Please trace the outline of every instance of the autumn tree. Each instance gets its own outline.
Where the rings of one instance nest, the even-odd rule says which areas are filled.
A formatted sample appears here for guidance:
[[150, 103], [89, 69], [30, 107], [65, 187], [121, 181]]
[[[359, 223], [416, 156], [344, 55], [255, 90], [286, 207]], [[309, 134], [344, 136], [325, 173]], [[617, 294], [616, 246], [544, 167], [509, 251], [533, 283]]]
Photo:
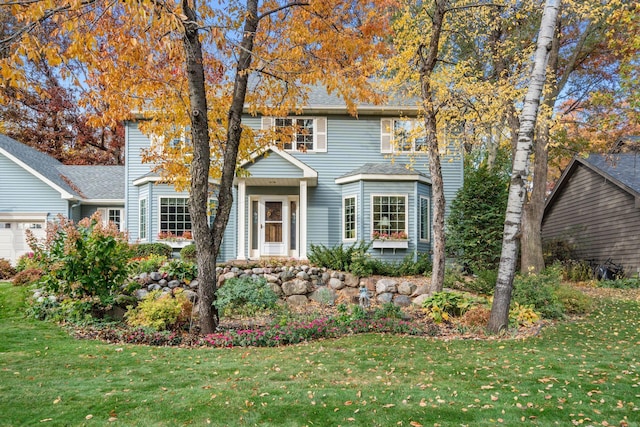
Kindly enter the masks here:
[[492, 332], [496, 333], [508, 326], [509, 309], [518, 253], [518, 237], [526, 191], [526, 185], [529, 174], [529, 163], [532, 150], [534, 133], [539, 107], [546, 79], [546, 69], [556, 28], [560, 5], [560, 0], [547, 0], [541, 22], [531, 76], [520, 119], [520, 126], [518, 134], [518, 141], [513, 162], [505, 220], [501, 257], [497, 280], [488, 328]]
[[[568, 162], [574, 153], [567, 137], [567, 131], [575, 126], [570, 124], [573, 118], [582, 115], [586, 120], [581, 123], [578, 132], [595, 143], [603, 133], [610, 142], [615, 141], [624, 131], [629, 129], [628, 113], [603, 115], [601, 110], [595, 115], [594, 103], [605, 94], [615, 91], [619, 97], [604, 96], [609, 100], [602, 103], [613, 111], [624, 107], [630, 91], [622, 89], [620, 82], [624, 74], [623, 68], [626, 45], [612, 49], [612, 41], [622, 36], [611, 18], [620, 12], [627, 13], [629, 5], [626, 1], [597, 2], [567, 1], [563, 2], [558, 20], [556, 34], [551, 47], [547, 76], [547, 83], [534, 140], [534, 157], [532, 174], [523, 212], [521, 240], [521, 268], [524, 273], [541, 271], [544, 267], [542, 252], [541, 229], [545, 198], [548, 190], [548, 165], [550, 153], [555, 157], [554, 162], [563, 161]], [[581, 148], [584, 150], [597, 145], [590, 143]]]
[[[75, 63], [67, 65], [48, 61], [45, 57], [37, 56], [23, 59], [22, 63], [11, 63], [12, 67], [21, 68], [27, 79], [28, 86], [11, 86], [5, 81], [0, 84], [0, 132], [50, 155], [66, 164], [123, 164], [124, 133], [122, 123], [116, 123], [112, 126], [93, 127], [89, 125], [87, 112], [78, 105], [78, 88], [65, 84], [61, 76], [60, 67], [69, 67], [76, 72], [81, 72], [81, 64]], [[10, 36], [16, 24], [16, 19], [7, 8], [0, 8], [0, 15], [0, 41]], [[45, 29], [38, 36], [42, 43], [53, 42], [51, 33]], [[9, 53], [8, 44], [2, 44], [0, 55], [6, 57]], [[54, 43], [63, 44], [64, 40], [57, 38]]]
[[[232, 206], [232, 188], [238, 162], [271, 141], [269, 133], [258, 134], [242, 124], [243, 114], [285, 115], [298, 112], [311, 85], [321, 84], [344, 99], [349, 111], [355, 115], [358, 102], [378, 102], [382, 99], [371, 86], [369, 77], [375, 72], [375, 59], [384, 54], [388, 2], [384, 0], [357, 1], [343, 0], [307, 1], [248, 0], [227, 2], [223, 7], [212, 7], [209, 3], [193, 1], [143, 0], [135, 2], [115, 2], [100, 0], [50, 2], [18, 0], [7, 4], [18, 23], [11, 34], [4, 39], [3, 48], [9, 49], [9, 55], [1, 64], [3, 77], [10, 87], [28, 87], [26, 75], [10, 65], [37, 56], [62, 63], [77, 60], [86, 64], [87, 72], [83, 84], [92, 89], [81, 98], [81, 105], [101, 105], [103, 114], [91, 118], [91, 124], [112, 123], [129, 116], [132, 111], [143, 113], [146, 119], [140, 126], [145, 132], [159, 136], [147, 154], [147, 159], [159, 162], [162, 175], [179, 189], [188, 188], [190, 192], [190, 210], [197, 254], [199, 289], [199, 319], [202, 333], [214, 332], [218, 322], [218, 315], [213, 305], [216, 292], [215, 263]], [[41, 44], [35, 35], [45, 24], [52, 25], [54, 34], [66, 36], [68, 45]], [[208, 201], [212, 195], [219, 199], [213, 224], [209, 226], [207, 215]], [[172, 137], [182, 134], [188, 128], [184, 144], [177, 148], [168, 146]], [[211, 179], [215, 179], [218, 185], [210, 186]]]

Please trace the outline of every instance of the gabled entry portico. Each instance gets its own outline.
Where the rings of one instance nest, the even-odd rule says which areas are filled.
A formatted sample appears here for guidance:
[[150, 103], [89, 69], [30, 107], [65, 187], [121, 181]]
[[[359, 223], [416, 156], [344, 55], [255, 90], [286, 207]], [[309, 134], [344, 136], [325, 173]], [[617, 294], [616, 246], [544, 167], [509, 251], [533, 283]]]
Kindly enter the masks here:
[[236, 178], [238, 205], [238, 232], [237, 259], [258, 259], [262, 257], [286, 257], [306, 259], [307, 237], [307, 200], [308, 188], [317, 185], [317, 172], [288, 153], [272, 147], [265, 153], [242, 165], [250, 176]]

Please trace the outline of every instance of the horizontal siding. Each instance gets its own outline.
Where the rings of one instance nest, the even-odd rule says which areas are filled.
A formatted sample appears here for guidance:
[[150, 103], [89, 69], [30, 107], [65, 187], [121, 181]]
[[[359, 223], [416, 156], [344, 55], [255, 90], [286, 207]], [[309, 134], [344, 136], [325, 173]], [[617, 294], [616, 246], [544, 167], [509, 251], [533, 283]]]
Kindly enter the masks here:
[[61, 198], [61, 194], [50, 186], [21, 167], [4, 156], [0, 155], [0, 195], [0, 212], [22, 212], [47, 213], [50, 221], [59, 214], [66, 216], [69, 215], [70, 202]]
[[580, 165], [569, 178], [560, 194], [556, 195], [555, 201], [546, 214], [542, 226], [543, 240], [564, 239], [576, 245], [576, 256], [580, 259], [593, 259], [600, 263], [610, 258], [615, 262], [623, 265], [627, 274], [637, 275], [640, 270], [640, 210], [635, 205], [634, 197], [594, 172]]
[[[139, 129], [136, 122], [129, 122], [125, 123], [126, 141], [125, 151], [126, 153], [125, 172], [126, 187], [125, 210], [125, 221], [129, 234], [129, 241], [134, 242], [139, 240], [138, 220], [139, 212], [139, 188], [132, 183], [151, 171], [151, 164], [142, 164], [142, 150], [150, 147], [150, 141]], [[155, 221], [150, 222], [152, 225]], [[150, 236], [155, 236], [157, 233]]]
[[288, 178], [303, 178], [303, 171], [299, 168], [283, 158], [279, 155], [271, 152], [269, 155], [260, 157], [257, 161], [246, 166], [245, 169], [250, 173], [250, 177], [255, 178], [273, 177]]

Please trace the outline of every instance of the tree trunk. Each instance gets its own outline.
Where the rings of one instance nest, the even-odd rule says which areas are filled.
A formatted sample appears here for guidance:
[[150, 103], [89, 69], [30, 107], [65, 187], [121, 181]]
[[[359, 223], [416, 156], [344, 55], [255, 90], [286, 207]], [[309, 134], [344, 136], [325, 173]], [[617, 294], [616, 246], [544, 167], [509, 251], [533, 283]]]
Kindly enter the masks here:
[[183, 41], [186, 57], [187, 76], [189, 87], [191, 132], [194, 153], [191, 165], [191, 183], [189, 205], [195, 243], [197, 248], [198, 281], [199, 283], [198, 300], [200, 327], [202, 333], [212, 333], [218, 325], [218, 315], [213, 303], [216, 288], [215, 265], [215, 252], [208, 225], [207, 214], [207, 205], [209, 198], [209, 189], [208, 184], [210, 163], [209, 132], [207, 116], [208, 110], [206, 96], [202, 48], [199, 38], [195, 12], [195, 5], [191, 5], [185, 0], [182, 5], [184, 14], [187, 18], [183, 22], [185, 32]]
[[251, 63], [254, 39], [258, 25], [257, 0], [248, 0], [243, 39], [239, 48], [232, 102], [228, 116], [227, 138], [223, 159], [222, 173], [218, 195], [218, 205], [212, 228], [208, 227], [207, 209], [210, 195], [209, 187], [210, 151], [208, 133], [207, 108], [201, 45], [198, 36], [198, 29], [196, 25], [195, 6], [191, 8], [187, 0], [183, 0], [183, 9], [186, 15], [184, 44], [187, 55], [187, 66], [191, 106], [192, 133], [194, 154], [191, 166], [191, 181], [190, 210], [197, 253], [199, 289], [198, 293], [199, 301], [198, 305], [200, 332], [204, 334], [213, 333], [218, 326], [219, 318], [217, 310], [213, 304], [216, 297], [217, 285], [215, 268], [224, 232], [228, 222], [233, 202], [232, 190], [242, 129], [241, 124], [242, 113], [247, 89], [248, 75], [247, 71]]
[[529, 173], [529, 159], [532, 149], [532, 143], [538, 110], [546, 78], [546, 68], [557, 21], [559, 5], [559, 0], [547, 0], [540, 27], [531, 78], [525, 100], [520, 122], [517, 145], [513, 163], [504, 230], [501, 258], [488, 327], [489, 331], [496, 333], [508, 327], [509, 311], [518, 252], [518, 242], [523, 206], [526, 194], [526, 183]]
[[443, 289], [445, 270], [445, 245], [444, 218], [445, 202], [437, 133], [437, 111], [435, 107], [431, 84], [432, 75], [437, 63], [440, 38], [447, 4], [447, 0], [436, 0], [432, 23], [431, 35], [428, 45], [422, 44], [419, 48], [421, 94], [425, 117], [425, 128], [427, 149], [429, 158], [429, 167], [432, 184], [433, 216], [433, 252], [432, 261], [433, 267], [430, 286], [423, 285], [415, 291], [414, 296], [429, 292], [433, 293]]
[[538, 128], [535, 139], [533, 176], [532, 189], [530, 195], [523, 208], [521, 242], [521, 271], [523, 274], [540, 272], [545, 268], [542, 248], [541, 225], [543, 215], [547, 180], [547, 174], [548, 150], [547, 145], [549, 129], [549, 123], [542, 123]]

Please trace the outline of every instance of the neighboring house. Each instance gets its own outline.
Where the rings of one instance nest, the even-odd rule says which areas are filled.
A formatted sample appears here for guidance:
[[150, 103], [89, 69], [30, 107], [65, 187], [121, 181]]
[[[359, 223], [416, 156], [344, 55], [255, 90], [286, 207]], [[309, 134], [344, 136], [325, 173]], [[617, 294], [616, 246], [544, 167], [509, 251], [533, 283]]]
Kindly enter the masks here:
[[55, 221], [58, 213], [76, 221], [91, 215], [97, 210], [101, 210], [103, 218], [117, 222], [124, 230], [124, 166], [68, 166], [47, 155], [8, 137], [0, 134], [0, 258], [9, 259], [13, 264], [22, 255], [30, 251], [25, 239], [26, 230], [30, 230], [38, 237], [45, 237], [46, 222]]
[[574, 255], [577, 259], [590, 260], [600, 264], [611, 258], [614, 263], [623, 265], [627, 277], [636, 276], [640, 271], [640, 153], [629, 152], [604, 155], [591, 154], [588, 158], [575, 157], [567, 167], [547, 200], [542, 225], [542, 233], [543, 241], [559, 240], [567, 243], [575, 248]]
[[[348, 246], [361, 241], [371, 242], [374, 235], [391, 235], [405, 239], [374, 240], [370, 253], [389, 261], [430, 252], [432, 241], [432, 216], [431, 185], [428, 156], [422, 151], [424, 139], [414, 140], [408, 136], [416, 122], [416, 107], [396, 105], [360, 106], [357, 119], [348, 115], [344, 103], [337, 98], [318, 91], [311, 93], [308, 105], [300, 115], [274, 118], [245, 116], [242, 121], [255, 129], [294, 128], [294, 141], [281, 148], [272, 147], [241, 166], [248, 172], [236, 178], [234, 189], [234, 204], [221, 249], [220, 261], [236, 259], [241, 260], [274, 257], [307, 258], [311, 244], [330, 246], [341, 244]], [[170, 185], [162, 184], [150, 165], [141, 163], [141, 150], [149, 148], [152, 141], [139, 130], [137, 121], [126, 122], [126, 220], [130, 239], [134, 242], [153, 242], [166, 235], [180, 236], [191, 227], [186, 193], [176, 193]], [[451, 202], [463, 181], [462, 155], [446, 154], [441, 162], [447, 203]], [[188, 242], [173, 239], [164, 241], [177, 248]]]

